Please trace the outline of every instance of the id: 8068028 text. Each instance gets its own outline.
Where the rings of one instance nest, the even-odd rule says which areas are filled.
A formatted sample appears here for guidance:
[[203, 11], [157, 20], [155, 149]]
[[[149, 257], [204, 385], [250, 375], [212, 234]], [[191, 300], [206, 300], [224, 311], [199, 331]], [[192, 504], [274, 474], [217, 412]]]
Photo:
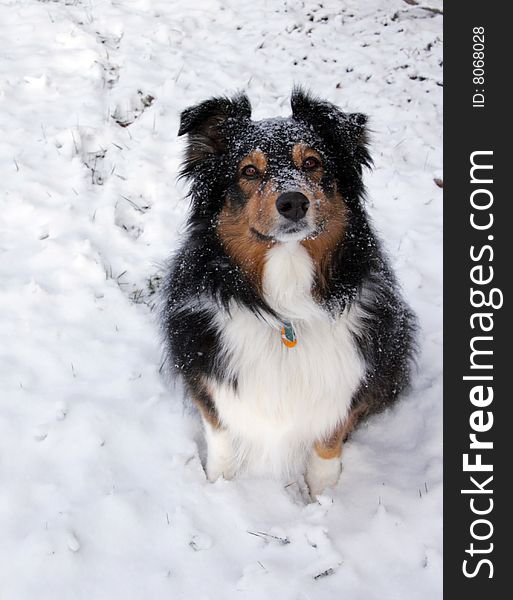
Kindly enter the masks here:
[[474, 108], [480, 108], [484, 107], [485, 101], [485, 87], [485, 72], [484, 67], [485, 63], [484, 59], [485, 55], [485, 29], [481, 26], [473, 27], [473, 35], [472, 56], [473, 60], [472, 64], [473, 68], [472, 72], [474, 88], [474, 92], [472, 98], [472, 104]]

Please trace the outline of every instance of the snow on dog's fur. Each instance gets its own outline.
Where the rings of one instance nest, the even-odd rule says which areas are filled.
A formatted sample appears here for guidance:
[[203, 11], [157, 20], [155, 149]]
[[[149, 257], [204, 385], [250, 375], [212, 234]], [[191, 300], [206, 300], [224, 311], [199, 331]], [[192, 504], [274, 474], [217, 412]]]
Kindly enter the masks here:
[[179, 135], [189, 135], [182, 174], [190, 180], [191, 209], [186, 237], [172, 262], [163, 293], [162, 325], [169, 362], [184, 379], [188, 392], [202, 414], [208, 449], [206, 472], [210, 480], [243, 472], [289, 475], [304, 471], [312, 495], [337, 482], [340, 472], [342, 443], [360, 418], [390, 405], [409, 382], [415, 320], [401, 296], [363, 205], [362, 167], [370, 166], [364, 115], [344, 113], [296, 88], [292, 95], [292, 117], [252, 122], [248, 97], [213, 98], [182, 112]]

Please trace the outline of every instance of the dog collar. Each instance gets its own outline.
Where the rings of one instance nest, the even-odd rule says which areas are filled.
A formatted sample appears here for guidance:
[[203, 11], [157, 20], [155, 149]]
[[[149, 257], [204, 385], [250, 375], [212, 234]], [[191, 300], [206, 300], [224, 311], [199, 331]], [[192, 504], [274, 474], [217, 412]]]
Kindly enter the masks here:
[[293, 348], [297, 343], [297, 339], [292, 323], [286, 321], [282, 323], [281, 332], [281, 338], [284, 345], [289, 348]]

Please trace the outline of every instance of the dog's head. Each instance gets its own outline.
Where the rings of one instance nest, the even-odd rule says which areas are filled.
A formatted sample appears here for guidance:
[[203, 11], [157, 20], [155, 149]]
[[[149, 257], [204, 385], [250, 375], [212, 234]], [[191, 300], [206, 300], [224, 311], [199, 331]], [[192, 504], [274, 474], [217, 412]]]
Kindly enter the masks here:
[[[346, 114], [332, 104], [315, 99], [297, 87], [291, 97], [292, 117], [251, 121], [251, 105], [245, 94], [230, 98], [213, 98], [182, 112], [179, 135], [188, 134], [188, 142], [182, 174], [193, 180], [200, 200], [194, 208], [202, 214], [212, 217], [222, 241], [234, 251], [244, 243], [265, 246], [286, 241], [299, 241], [323, 253], [343, 236], [346, 225], [348, 204], [358, 202], [363, 189], [361, 181], [362, 167], [371, 164], [366, 145], [366, 117], [360, 113]], [[206, 196], [201, 192], [209, 190]]]

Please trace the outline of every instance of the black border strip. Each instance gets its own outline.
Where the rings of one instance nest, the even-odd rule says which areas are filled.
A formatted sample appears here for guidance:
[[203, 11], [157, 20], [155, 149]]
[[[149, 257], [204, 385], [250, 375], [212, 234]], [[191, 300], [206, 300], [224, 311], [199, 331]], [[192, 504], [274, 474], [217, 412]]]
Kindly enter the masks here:
[[[510, 127], [509, 92], [511, 86], [510, 67], [512, 34], [506, 14], [500, 11], [500, 3], [468, 1], [446, 3], [444, 14], [444, 354], [444, 597], [452, 599], [454, 592], [467, 600], [501, 598], [507, 593], [510, 517], [505, 514], [511, 503], [506, 488], [510, 480], [511, 469], [507, 463], [512, 449], [505, 443], [512, 399], [507, 386], [507, 376], [510, 365], [509, 335], [511, 328], [509, 309], [511, 267], [509, 261], [513, 239], [508, 208], [511, 201], [506, 183], [513, 166], [508, 164], [513, 152], [507, 148]], [[473, 63], [474, 43], [479, 50], [480, 39], [474, 37], [479, 26], [484, 28], [484, 84], [473, 78], [481, 73]], [[471, 288], [479, 290], [497, 306], [503, 298], [503, 307], [471, 307]], [[470, 368], [471, 338], [484, 335], [493, 339], [474, 339], [474, 347], [494, 353], [474, 355], [474, 365], [492, 365], [492, 369]], [[466, 453], [470, 464], [475, 464], [480, 453], [482, 464], [493, 466], [493, 471], [464, 471], [463, 460]], [[471, 154], [485, 150], [494, 154], [474, 154], [474, 162], [493, 166], [493, 170], [476, 169], [471, 183]], [[493, 448], [469, 449], [472, 432], [481, 443], [493, 442]], [[471, 206], [471, 198], [478, 204], [485, 205], [487, 198], [494, 201], [490, 208], [477, 210]], [[493, 212], [493, 225], [481, 230], [471, 227], [471, 212], [477, 225], [487, 225]], [[471, 268], [482, 266], [473, 271], [474, 280], [487, 280], [493, 267], [493, 280], [487, 284], [471, 281]], [[472, 330], [471, 317], [478, 313], [489, 313], [492, 317], [474, 317]], [[483, 333], [481, 325], [490, 327], [493, 320], [493, 329]], [[474, 294], [474, 303], [479, 304], [480, 294]], [[464, 376], [479, 377], [474, 380], [463, 380]], [[464, 576], [464, 568], [474, 577]], [[493, 388], [493, 400], [489, 402], [491, 393], [489, 387]], [[469, 256], [472, 245], [475, 259]]]

